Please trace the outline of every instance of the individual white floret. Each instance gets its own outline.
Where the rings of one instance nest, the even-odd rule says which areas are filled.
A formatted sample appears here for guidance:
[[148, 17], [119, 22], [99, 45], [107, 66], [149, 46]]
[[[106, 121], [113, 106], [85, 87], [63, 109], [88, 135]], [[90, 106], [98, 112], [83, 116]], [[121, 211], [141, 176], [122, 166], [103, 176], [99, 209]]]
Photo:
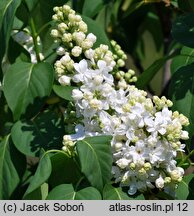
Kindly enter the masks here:
[[75, 101], [80, 100], [83, 98], [83, 95], [82, 91], [78, 90], [79, 89], [74, 89], [72, 92], [72, 96]]
[[157, 188], [162, 189], [164, 188], [164, 182], [165, 182], [161, 175], [160, 176], [160, 177], [156, 179], [155, 184]]
[[64, 75], [62, 76], [58, 79], [58, 80], [60, 84], [64, 86], [72, 84], [71, 83], [71, 77]]
[[86, 38], [94, 44], [95, 43], [97, 38], [96, 37], [93, 33], [89, 33]]

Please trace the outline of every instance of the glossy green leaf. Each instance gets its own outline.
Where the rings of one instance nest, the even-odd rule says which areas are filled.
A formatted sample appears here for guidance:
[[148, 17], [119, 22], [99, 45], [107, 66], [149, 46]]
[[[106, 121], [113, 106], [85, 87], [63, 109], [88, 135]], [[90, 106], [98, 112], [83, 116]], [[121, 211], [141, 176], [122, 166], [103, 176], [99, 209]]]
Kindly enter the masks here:
[[40, 0], [25, 0], [25, 2], [27, 6], [29, 11], [32, 11], [33, 8], [35, 8]]
[[104, 6], [99, 12], [97, 15], [97, 16], [95, 20], [99, 25], [100, 25], [106, 30], [110, 24], [112, 15], [112, 8], [113, 8], [112, 4], [107, 4], [109, 5]]
[[108, 184], [106, 185], [105, 186], [103, 190], [103, 200], [144, 200], [144, 196], [142, 195], [131, 196], [131, 197], [127, 195], [128, 194], [124, 192], [123, 193], [122, 188], [118, 187], [117, 188], [112, 186], [113, 185]]
[[190, 13], [190, 14], [182, 16], [179, 16], [173, 24], [172, 29], [172, 35], [175, 40], [181, 43], [186, 46], [194, 48], [194, 39], [193, 41], [194, 35], [194, 13]]
[[26, 195], [28, 196], [24, 197], [24, 199], [29, 200], [45, 200], [48, 195], [48, 185], [47, 183], [43, 183], [42, 185], [37, 188], [32, 192]]
[[9, 41], [12, 28], [15, 14], [17, 9], [19, 6], [21, 2], [21, 0], [1, 0], [0, 3], [0, 51], [0, 64], [1, 62], [3, 57], [8, 47], [8, 43]]
[[122, 190], [119, 186], [118, 188], [114, 187], [111, 185], [107, 184], [107, 186], [106, 184], [103, 190], [103, 200], [128, 200], [130, 199], [128, 195], [122, 191]]
[[111, 137], [109, 136], [99, 136], [95, 137], [90, 137], [83, 139], [85, 140], [78, 141], [76, 145], [79, 159], [80, 159], [81, 167], [82, 172], [84, 173], [91, 185], [95, 187], [101, 191], [104, 185], [110, 180], [111, 176], [112, 160], [112, 156], [110, 143]]
[[100, 192], [96, 189], [92, 187], [88, 187], [80, 190], [76, 192], [72, 184], [61, 184], [53, 189], [49, 194], [47, 198], [47, 200], [101, 200], [101, 196]]
[[190, 139], [194, 133], [194, 64], [191, 64], [180, 68], [173, 74], [169, 88], [169, 94], [172, 99], [173, 103], [173, 109], [178, 111], [183, 114], [187, 117], [189, 118], [190, 124], [187, 128], [187, 129], [190, 134]]
[[[79, 168], [74, 158], [71, 158], [67, 156], [64, 152], [60, 152], [55, 154], [51, 157], [52, 168], [52, 172], [50, 176], [48, 181], [51, 188], [53, 188], [58, 185], [66, 183], [66, 184], [73, 183], [73, 184], [77, 182], [81, 177], [82, 176]], [[63, 170], [63, 172], [60, 171]]]
[[144, 1], [139, 1], [141, 2], [136, 1], [134, 2], [129, 6], [131, 7], [128, 7], [127, 11], [123, 14], [123, 18], [125, 18], [135, 11], [137, 10], [144, 5]]
[[187, 47], [183, 47], [181, 50], [181, 51], [180, 55], [179, 55], [174, 58], [173, 59], [171, 65], [171, 72], [172, 74], [176, 72], [178, 69], [182, 67], [190, 64], [194, 62], [194, 49]]
[[54, 92], [60, 97], [66, 100], [72, 101], [73, 100], [72, 95], [72, 90], [76, 88], [77, 87], [68, 86], [54, 85], [53, 88]]
[[187, 176], [184, 176], [182, 181], [179, 183], [178, 187], [175, 192], [176, 192], [176, 198], [179, 200], [194, 200], [194, 190], [193, 192], [194, 184], [194, 174], [191, 174]]
[[58, 116], [54, 113], [49, 112], [46, 112], [39, 114], [36, 118], [30, 121], [20, 121], [16, 122], [12, 129], [11, 134], [14, 143], [18, 150], [27, 155], [34, 156], [39, 156], [42, 148], [45, 150], [53, 149], [57, 149], [61, 148], [62, 144], [62, 141], [64, 133], [63, 123], [61, 119], [57, 117]]
[[10, 138], [10, 136], [8, 136], [4, 138], [4, 139], [0, 144], [0, 200], [5, 199], [10, 199], [15, 197], [14, 193], [19, 185], [20, 182], [23, 174], [26, 168], [25, 161], [25, 157], [19, 152], [18, 151], [13, 144]]
[[28, 106], [33, 103], [36, 98], [42, 98], [49, 95], [52, 89], [52, 85], [54, 78], [54, 74], [53, 69], [51, 65], [45, 62], [34, 64], [22, 62], [17, 62], [12, 65], [6, 73], [4, 79], [4, 83], [3, 90], [9, 106], [13, 113], [15, 120], [19, 119], [22, 114], [24, 114]]
[[97, 38], [97, 40], [95, 44], [94, 43], [94, 48], [98, 47], [99, 46], [101, 45], [99, 44], [104, 44], [109, 46], [110, 47], [111, 47], [110, 42], [104, 30], [101, 25], [100, 25], [95, 21], [89, 18], [90, 17], [82, 16], [83, 21], [88, 25], [88, 32], [94, 33]]
[[178, 54], [175, 51], [174, 53], [170, 55], [157, 60], [141, 74], [138, 78], [137, 83], [136, 81], [136, 86], [141, 89], [144, 89], [149, 83], [160, 69], [162, 67], [165, 65], [166, 61], [172, 58]]
[[51, 163], [49, 155], [45, 153], [41, 159], [39, 163], [36, 171], [33, 177], [30, 182], [30, 184], [27, 189], [24, 195], [24, 199], [29, 199], [33, 196], [32, 195], [31, 193], [36, 192], [35, 190], [37, 189], [47, 181], [51, 173], [52, 169]]
[[100, 11], [103, 6], [104, 2], [103, 0], [97, 0], [93, 1], [89, 0], [85, 0], [84, 3], [82, 11], [82, 13], [84, 16], [93, 17]]

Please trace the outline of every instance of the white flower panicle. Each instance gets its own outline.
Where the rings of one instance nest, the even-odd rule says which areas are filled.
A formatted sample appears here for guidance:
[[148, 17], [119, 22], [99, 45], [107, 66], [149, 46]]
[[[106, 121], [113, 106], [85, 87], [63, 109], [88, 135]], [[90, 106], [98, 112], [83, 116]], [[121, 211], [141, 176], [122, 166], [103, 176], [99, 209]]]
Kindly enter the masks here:
[[[123, 66], [126, 56], [117, 44], [113, 40], [112, 44], [115, 48], [117, 54], [113, 54], [106, 45], [101, 45], [95, 49], [91, 48], [97, 38], [92, 34], [86, 35], [87, 27], [78, 15], [67, 6], [55, 8], [54, 20], [64, 22], [52, 35], [59, 41], [63, 41], [62, 37], [70, 32], [73, 28], [78, 29], [69, 37], [67, 48], [61, 46], [56, 51], [63, 56], [60, 60], [56, 62], [55, 67], [61, 85], [69, 85], [73, 82], [78, 84], [79, 89], [74, 89], [72, 93], [72, 97], [75, 103], [77, 117], [82, 119], [82, 128], [79, 123], [76, 128], [76, 134], [64, 136], [64, 150], [70, 150], [74, 145], [76, 140], [82, 139], [87, 136], [102, 135], [112, 135], [111, 147], [112, 145], [113, 162], [112, 173], [116, 182], [119, 182], [121, 186], [125, 186], [129, 187], [128, 193], [132, 195], [139, 191], [144, 192], [150, 189], [156, 188], [170, 193], [182, 179], [184, 172], [182, 168], [177, 166], [176, 157], [178, 152], [184, 151], [185, 145], [179, 141], [188, 139], [188, 132], [182, 129], [189, 124], [188, 120], [184, 115], [169, 110], [173, 103], [165, 97], [158, 97], [148, 98], [146, 92], [138, 89], [134, 86], [128, 83], [135, 80], [134, 71], [130, 70], [126, 73], [118, 69]], [[82, 58], [76, 62], [76, 57], [80, 57], [83, 52]], [[115, 79], [119, 80], [117, 85]], [[74, 60], [71, 59], [74, 55]]]
[[[97, 39], [95, 35], [91, 33], [87, 33], [87, 27], [86, 23], [82, 20], [81, 16], [75, 14], [75, 11], [65, 4], [63, 7], [54, 7], [55, 14], [52, 16], [56, 23], [56, 28], [51, 30], [51, 35], [60, 45], [56, 52], [61, 58], [55, 64], [55, 69], [58, 79], [61, 84], [60, 77], [65, 75], [70, 77], [70, 81], [75, 71], [74, 67], [73, 67], [75, 59], [79, 57], [85, 59], [89, 61], [90, 65], [93, 69], [98, 68], [98, 61], [101, 60], [105, 61], [107, 65], [111, 68], [111, 74], [117, 77], [118, 86], [125, 88], [127, 87], [127, 83], [135, 82], [138, 79], [133, 75], [135, 75], [134, 71], [130, 70], [127, 72], [122, 71], [119, 69], [125, 66], [125, 61], [127, 57], [120, 47], [115, 41], [111, 41], [113, 52], [110, 51], [107, 45], [102, 44], [94, 50], [92, 48]], [[66, 85], [70, 85], [71, 84], [67, 82]]]

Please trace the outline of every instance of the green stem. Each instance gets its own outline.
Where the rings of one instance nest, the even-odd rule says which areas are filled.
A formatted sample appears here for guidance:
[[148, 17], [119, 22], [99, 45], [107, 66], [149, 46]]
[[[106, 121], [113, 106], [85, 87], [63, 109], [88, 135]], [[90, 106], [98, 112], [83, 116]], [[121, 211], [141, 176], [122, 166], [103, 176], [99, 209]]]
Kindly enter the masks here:
[[75, 187], [76, 192], [80, 184], [85, 177], [83, 176], [81, 176], [77, 183]]
[[40, 54], [39, 56], [40, 52], [40, 51], [37, 39], [38, 35], [36, 31], [36, 30], [33, 18], [31, 16], [29, 22], [32, 34], [32, 35], [34, 46], [35, 51], [36, 55], [37, 62], [38, 62], [42, 61], [40, 59]]
[[37, 35], [41, 35], [39, 34], [48, 26], [54, 22], [52, 21], [46, 23], [38, 30]]
[[50, 153], [62, 153], [69, 157], [64, 151], [60, 150], [49, 150], [45, 152], [41, 157], [41, 159], [46, 155]]
[[183, 165], [194, 153], [194, 150], [192, 150], [179, 164], [179, 166]]

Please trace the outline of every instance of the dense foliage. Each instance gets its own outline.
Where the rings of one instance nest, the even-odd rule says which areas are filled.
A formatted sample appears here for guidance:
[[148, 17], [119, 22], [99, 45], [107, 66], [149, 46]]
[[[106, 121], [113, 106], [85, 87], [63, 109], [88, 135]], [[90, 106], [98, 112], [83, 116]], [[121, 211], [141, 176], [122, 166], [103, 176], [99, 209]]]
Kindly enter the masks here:
[[194, 199], [193, 149], [194, 119], [194, 7], [193, 0], [54, 0], [0, 0], [0, 7], [0, 170], [0, 199], [90, 199], [94, 200], [135, 199]]

